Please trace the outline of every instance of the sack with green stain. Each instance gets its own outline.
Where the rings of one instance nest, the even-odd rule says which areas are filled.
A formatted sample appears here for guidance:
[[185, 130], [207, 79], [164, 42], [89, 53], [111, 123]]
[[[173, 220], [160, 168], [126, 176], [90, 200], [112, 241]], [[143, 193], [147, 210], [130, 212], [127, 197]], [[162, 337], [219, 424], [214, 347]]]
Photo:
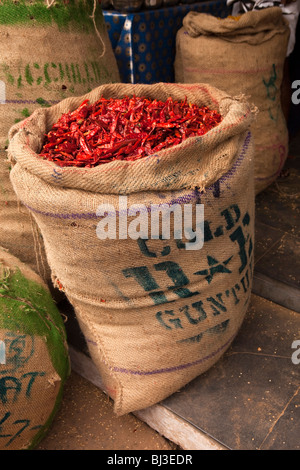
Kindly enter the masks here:
[[27, 117], [38, 107], [50, 106], [64, 98], [84, 94], [100, 84], [119, 81], [119, 74], [116, 62], [109, 39], [100, 5], [97, 0], [72, 0], [66, 1], [56, 0], [49, 8], [45, 0], [20, 0], [16, 3], [12, 0], [2, 0], [0, 4], [0, 46], [1, 50], [0, 67], [0, 244], [21, 260], [27, 264], [45, 279], [50, 279], [50, 272], [45, 258], [43, 240], [26, 207], [18, 202], [9, 180], [9, 166], [5, 149], [7, 142], [8, 129], [15, 123]]
[[[249, 105], [205, 84], [186, 85], [157, 83], [152, 85], [132, 84], [106, 84], [83, 96], [64, 100], [51, 108], [37, 110], [24, 122], [16, 124], [10, 131], [9, 153], [12, 161], [11, 181], [18, 196], [29, 206], [44, 238], [47, 256], [54, 280], [59, 282], [73, 306], [93, 360], [101, 374], [105, 389], [115, 402], [115, 411], [118, 415], [153, 405], [171, 394], [208, 369], [222, 356], [233, 340], [243, 320], [250, 297], [253, 267], [254, 203], [252, 138], [249, 129], [253, 116]], [[44, 135], [63, 113], [75, 110], [86, 98], [93, 104], [102, 96], [107, 99], [134, 95], [160, 100], [181, 100], [215, 109], [222, 115], [221, 123], [202, 136], [192, 137], [179, 144], [135, 161], [117, 160], [91, 168], [60, 167], [39, 157]], [[186, 221], [185, 207], [189, 207], [195, 216], [196, 204], [204, 204], [204, 243], [201, 249], [188, 249], [186, 236], [175, 236], [173, 218], [171, 214], [169, 235], [162, 237], [162, 229], [152, 237], [152, 225], [158, 229], [161, 224], [156, 222], [157, 207], [174, 210], [174, 219], [184, 215], [184, 232], [195, 227], [196, 221]], [[127, 202], [119, 200], [120, 195], [127, 198]], [[138, 211], [144, 221], [134, 216]], [[60, 175], [56, 182], [52, 175]], [[167, 213], [161, 219], [168, 221]], [[102, 217], [104, 208], [108, 216]]]
[[222, 19], [203, 13], [189, 12], [183, 20], [183, 27], [178, 31], [176, 39], [175, 77], [176, 82], [187, 83], [205, 82], [226, 92], [231, 96], [243, 94], [257, 107], [259, 112], [251, 127], [255, 145], [255, 191], [257, 195], [276, 179], [284, 164], [288, 154], [288, 130], [281, 106], [281, 99], [280, 92], [283, 75], [283, 68], [286, 55], [289, 36], [289, 28], [280, 8], [274, 7], [256, 11], [250, 11], [238, 17], [229, 17]]
[[0, 431], [0, 450], [16, 450], [32, 448], [45, 436], [59, 406], [63, 391], [65, 381], [69, 374], [69, 359], [64, 325], [61, 316], [52, 299], [49, 290], [40, 277], [27, 266], [0, 247]]

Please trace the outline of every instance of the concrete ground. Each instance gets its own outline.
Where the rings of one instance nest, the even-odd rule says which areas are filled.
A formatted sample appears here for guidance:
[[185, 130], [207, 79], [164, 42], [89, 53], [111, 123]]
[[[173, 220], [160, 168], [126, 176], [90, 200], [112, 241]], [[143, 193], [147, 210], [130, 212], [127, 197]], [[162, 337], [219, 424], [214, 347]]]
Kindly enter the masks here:
[[119, 417], [113, 413], [113, 402], [98, 388], [74, 372], [72, 372], [65, 386], [63, 401], [48, 434], [35, 450], [165, 450], [169, 451], [177, 449], [177, 446], [160, 435], [146, 424], [130, 414]]

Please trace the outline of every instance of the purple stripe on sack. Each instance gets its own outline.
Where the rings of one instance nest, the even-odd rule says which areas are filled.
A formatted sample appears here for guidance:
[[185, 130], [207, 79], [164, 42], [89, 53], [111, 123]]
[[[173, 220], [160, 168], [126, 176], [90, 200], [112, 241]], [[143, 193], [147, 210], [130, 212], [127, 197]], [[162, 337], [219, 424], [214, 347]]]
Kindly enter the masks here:
[[[213, 191], [215, 197], [220, 197], [220, 183], [225, 181], [231, 178], [234, 174], [239, 166], [241, 165], [247, 151], [251, 137], [251, 133], [248, 132], [242, 148], [242, 150], [238, 158], [230, 170], [216, 182], [212, 185], [205, 190], [207, 191]], [[44, 216], [56, 218], [61, 219], [99, 219], [102, 217], [95, 214], [97, 213], [73, 213], [59, 214], [51, 212], [45, 212], [34, 208], [22, 202], [22, 204], [26, 207], [31, 211]], [[193, 200], [198, 199], [197, 203], [201, 204], [200, 199], [204, 192], [200, 192], [195, 188], [191, 193], [187, 194], [171, 200], [172, 201], [165, 203], [171, 206], [177, 204], [189, 203]], [[123, 213], [125, 214], [127, 210], [121, 211], [115, 210], [114, 213], [118, 216]], [[56, 173], [55, 178], [61, 178], [61, 174], [54, 170]], [[151, 206], [146, 208], [147, 212], [151, 212]]]
[[[232, 177], [233, 175], [241, 164], [245, 156], [246, 152], [248, 149], [251, 138], [251, 132], [248, 132], [248, 133], [244, 142], [241, 153], [236, 161], [230, 170], [223, 176], [218, 181], [222, 182]], [[207, 189], [212, 191], [213, 187], [212, 187], [211, 187]]]
[[[34, 100], [5, 100], [5, 104], [40, 104], [38, 101]], [[56, 104], [60, 102], [59, 100], [45, 100], [45, 102], [53, 104]]]
[[46, 212], [35, 209], [32, 207], [22, 202], [22, 203], [25, 207], [31, 211], [42, 215], [45, 216], [56, 218], [65, 219], [94, 219], [101, 218], [95, 214], [97, 213], [73, 213], [61, 214], [57, 214], [50, 212]]
[[86, 341], [94, 346], [97, 346], [97, 343], [95, 341], [88, 339], [86, 339]]
[[124, 368], [114, 367], [110, 369], [115, 372], [142, 376], [158, 374], [167, 373], [173, 372], [181, 370], [200, 364], [205, 361], [215, 356], [227, 347], [231, 343], [235, 336], [234, 334], [229, 340], [215, 351], [201, 359], [194, 361], [190, 363], [181, 364], [181, 365], [168, 368], [154, 370], [152, 371], [141, 371], [129, 370]]

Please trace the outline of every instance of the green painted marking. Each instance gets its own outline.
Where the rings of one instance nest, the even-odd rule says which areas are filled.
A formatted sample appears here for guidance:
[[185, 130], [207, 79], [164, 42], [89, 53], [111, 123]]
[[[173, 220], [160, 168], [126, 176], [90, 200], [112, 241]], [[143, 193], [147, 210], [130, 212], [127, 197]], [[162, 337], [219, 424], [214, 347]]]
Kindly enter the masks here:
[[51, 105], [44, 99], [40, 97], [41, 98], [37, 98], [36, 100], [36, 104], [37, 103], [42, 107], [50, 107]]
[[62, 81], [64, 78], [64, 71], [61, 63], [58, 64], [59, 68], [60, 78]]
[[148, 292], [152, 290], [158, 289], [159, 287], [155, 280], [150, 273], [147, 267], [145, 266], [141, 266], [139, 267], [135, 267], [124, 269], [122, 271], [123, 275], [127, 278], [133, 277], [147, 293]]
[[162, 304], [164, 303], [168, 303], [168, 301], [163, 291], [159, 291], [155, 292], [150, 292], [149, 295], [152, 299], [156, 305]]
[[[109, 77], [109, 75], [101, 65], [94, 62], [91, 63], [95, 78], [91, 77], [87, 62], [77, 63], [61, 63], [49, 62], [43, 64], [41, 63], [33, 62], [19, 67], [17, 74], [15, 77], [7, 64], [1, 64], [0, 75], [0, 80], [4, 80], [7, 84], [12, 85], [16, 84], [19, 89], [24, 86], [42, 86], [47, 89], [54, 83], [60, 82], [64, 85], [66, 80], [75, 85], [90, 82], [99, 81], [97, 82], [106, 81]], [[74, 88], [69, 87], [68, 91], [74, 93]]]
[[95, 62], [91, 62], [92, 68], [94, 73], [95, 79], [97, 82], [99, 79], [98, 75], [99, 71], [96, 66], [96, 63]]
[[239, 273], [241, 273], [247, 265], [247, 255], [245, 249], [246, 240], [242, 229], [239, 225], [236, 230], [230, 235], [230, 239], [234, 242], [236, 241], [237, 242], [240, 249], [239, 254], [241, 262], [241, 266], [239, 268]]
[[[156, 313], [156, 318], [161, 325], [162, 326], [166, 329], [171, 330], [173, 325], [175, 329], [182, 328], [181, 320], [178, 318], [169, 318], [168, 316], [174, 317], [175, 315], [173, 310], [166, 310], [163, 312], [161, 311]], [[165, 322], [165, 316], [167, 316], [166, 321], [172, 325], [172, 326], [171, 326]]]
[[184, 313], [189, 323], [194, 325], [206, 319], [207, 315], [202, 306], [204, 302], [200, 301], [199, 301], [192, 304], [192, 308], [193, 306], [199, 314], [195, 317], [194, 318], [190, 312], [189, 307], [188, 305], [179, 308], [180, 312]]
[[29, 372], [22, 375], [22, 378], [30, 377], [26, 390], [26, 397], [30, 398], [31, 397], [31, 393], [32, 387], [36, 378], [36, 377], [41, 376], [39, 377], [45, 376], [45, 372]]
[[14, 83], [14, 78], [9, 71], [9, 67], [5, 64], [2, 64], [2, 69], [6, 77], [8, 84], [9, 84], [13, 85]]
[[[52, 62], [51, 65], [51, 66], [53, 69], [57, 69], [57, 65], [56, 64]], [[55, 82], [59, 81], [58, 80], [58, 77], [56, 77], [52, 80]]]
[[87, 81], [90, 82], [91, 79], [88, 68], [88, 64], [85, 62], [84, 61], [84, 66], [86, 74]]
[[222, 312], [220, 311], [226, 312], [227, 310], [227, 309], [224, 304], [224, 302], [222, 298], [222, 293], [217, 293], [216, 296], [218, 300], [217, 300], [213, 297], [208, 297], [206, 300], [210, 302], [211, 302], [211, 307], [213, 311], [213, 315], [218, 315]]
[[[45, 0], [36, 0], [32, 3], [27, 0], [18, 0], [17, 4], [14, 0], [2, 0], [0, 7], [0, 25], [20, 25], [33, 26], [38, 25], [49, 26], [56, 24], [60, 30], [65, 30], [72, 31], [76, 30], [86, 34], [94, 31], [94, 25], [91, 16], [92, 15], [93, 3], [85, 0], [69, 0], [68, 2], [56, 1], [52, 7], [48, 8]], [[95, 14], [95, 19], [98, 29], [104, 26], [104, 20], [102, 10], [97, 1], [97, 6]]]
[[48, 72], [49, 64], [50, 63], [46, 63], [44, 66], [44, 75], [46, 83], [51, 83], [51, 80]]
[[31, 85], [33, 84], [34, 80], [31, 73], [30, 69], [30, 65], [28, 63], [25, 68], [25, 78], [28, 84]]
[[78, 64], [76, 64], [76, 71], [77, 75], [78, 83], [82, 83], [82, 81], [79, 68]]
[[30, 116], [30, 112], [29, 112], [28, 108], [24, 108], [21, 112], [21, 113], [23, 117], [28, 117]]
[[71, 77], [68, 64], [66, 64], [65, 67], [66, 72], [68, 80], [69, 80], [70, 83], [71, 81]]
[[62, 318], [49, 292], [40, 285], [35, 282], [24, 277], [18, 269], [16, 272], [11, 273], [0, 265], [0, 329], [18, 331], [18, 334], [24, 334], [33, 336], [37, 335], [44, 338], [54, 367], [58, 374], [63, 378], [67, 375], [69, 368], [68, 355], [66, 345], [66, 334]]
[[75, 68], [73, 63], [71, 63], [72, 78], [74, 83], [76, 83], [76, 79]]
[[276, 85], [277, 77], [276, 67], [274, 63], [272, 66], [272, 73], [270, 76], [269, 80], [267, 82], [263, 77], [262, 81], [266, 88], [267, 98], [271, 100], [271, 101], [275, 101], [278, 89]]

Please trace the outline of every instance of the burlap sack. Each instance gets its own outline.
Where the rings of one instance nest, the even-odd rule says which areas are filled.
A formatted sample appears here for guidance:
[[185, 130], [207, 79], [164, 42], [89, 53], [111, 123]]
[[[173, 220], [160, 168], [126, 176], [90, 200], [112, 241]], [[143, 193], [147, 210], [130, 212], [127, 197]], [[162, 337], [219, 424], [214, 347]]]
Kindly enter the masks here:
[[8, 130], [16, 122], [22, 120], [39, 107], [52, 105], [69, 96], [76, 96], [86, 93], [96, 86], [105, 83], [119, 81], [119, 75], [99, 3], [95, 2], [96, 8], [93, 19], [94, 0], [71, 0], [67, 2], [57, 0], [48, 8], [46, 0], [20, 0], [16, 3], [12, 0], [3, 0], [0, 4], [0, 46], [1, 50], [0, 67], [0, 244], [21, 260], [29, 265], [45, 279], [50, 278], [50, 272], [46, 262], [42, 238], [26, 208], [19, 204], [9, 181], [9, 166], [5, 149], [8, 142]]
[[[63, 287], [67, 296], [74, 307], [93, 359], [102, 375], [106, 389], [115, 402], [115, 413], [121, 414], [149, 406], [165, 398], [213, 365], [228, 347], [239, 329], [247, 307], [251, 288], [254, 209], [252, 141], [249, 131], [252, 113], [248, 105], [206, 85], [160, 84], [151, 85], [104, 85], [83, 97], [65, 100], [52, 108], [36, 111], [29, 119], [11, 129], [9, 152], [15, 164], [11, 172], [11, 180], [20, 200], [30, 209], [44, 237], [47, 256], [54, 276]], [[170, 95], [175, 99], [187, 98], [190, 102], [220, 110], [223, 121], [204, 136], [192, 138], [175, 147], [134, 162], [117, 161], [90, 169], [80, 168], [62, 168], [37, 156], [41, 147], [43, 135], [64, 111], [75, 109], [87, 96], [92, 103], [101, 96], [114, 98], [133, 95], [166, 100]], [[201, 202], [204, 206], [204, 245], [202, 249], [188, 251], [185, 239], [175, 239], [173, 234], [167, 239], [136, 239], [117, 234], [116, 239], [98, 237], [99, 224], [106, 220], [98, 211], [100, 204], [110, 204], [115, 208], [117, 222], [126, 210], [136, 204], [149, 215], [148, 228], [153, 217], [151, 204], [190, 205], [194, 208]], [[127, 195], [127, 207], [120, 203], [119, 195]], [[134, 224], [137, 220], [131, 215], [128, 220]], [[113, 217], [113, 210], [106, 215]]]
[[189, 12], [183, 20], [183, 27], [178, 31], [176, 39], [175, 76], [175, 82], [190, 83], [206, 82], [225, 91], [233, 97], [241, 93], [246, 95], [249, 101], [257, 106], [259, 113], [251, 128], [255, 144], [255, 190], [256, 194], [263, 190], [277, 178], [288, 155], [288, 132], [286, 122], [282, 111], [280, 91], [289, 35], [289, 27], [283, 16], [280, 8], [275, 7], [257, 11], [248, 12], [240, 16], [238, 20], [230, 18], [221, 19], [205, 13]]
[[60, 404], [65, 381], [69, 373], [69, 362], [64, 325], [60, 315], [54, 304], [47, 287], [39, 276], [13, 256], [8, 254], [4, 249], [0, 248], [0, 427], [1, 431], [0, 450], [15, 450], [32, 448], [40, 441], [47, 431]]

